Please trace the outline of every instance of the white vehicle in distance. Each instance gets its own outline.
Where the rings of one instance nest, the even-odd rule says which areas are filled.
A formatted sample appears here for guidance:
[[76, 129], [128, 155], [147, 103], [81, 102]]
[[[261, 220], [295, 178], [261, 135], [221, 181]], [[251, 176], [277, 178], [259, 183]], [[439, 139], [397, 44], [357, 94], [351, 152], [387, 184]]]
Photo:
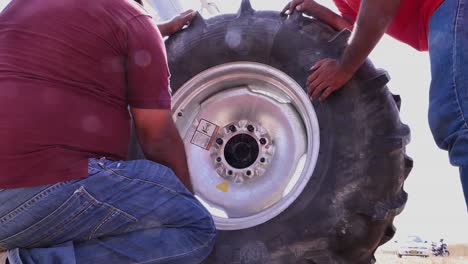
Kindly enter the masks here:
[[407, 236], [409, 237], [405, 240], [400, 242], [396, 241], [397, 244], [398, 242], [398, 247], [396, 251], [397, 256], [400, 258], [403, 256], [412, 256], [429, 257], [431, 253], [431, 243], [429, 243], [418, 236]]

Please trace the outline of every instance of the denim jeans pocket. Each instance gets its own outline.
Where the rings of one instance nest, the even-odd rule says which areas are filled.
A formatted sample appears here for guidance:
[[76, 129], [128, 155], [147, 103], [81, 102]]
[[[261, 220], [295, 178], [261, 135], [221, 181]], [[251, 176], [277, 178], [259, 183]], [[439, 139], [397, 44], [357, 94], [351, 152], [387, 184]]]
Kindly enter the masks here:
[[[80, 241], [89, 240], [104, 235], [111, 235], [123, 231], [129, 224], [137, 221], [134, 217], [108, 204], [100, 202], [88, 193], [84, 187], [79, 187], [64, 203], [60, 205], [50, 214], [24, 229], [0, 241], [0, 246], [11, 249], [18, 247], [24, 248], [43, 247], [63, 243], [69, 241]], [[23, 218], [30, 217], [29, 214], [22, 214], [13, 220], [20, 224]]]

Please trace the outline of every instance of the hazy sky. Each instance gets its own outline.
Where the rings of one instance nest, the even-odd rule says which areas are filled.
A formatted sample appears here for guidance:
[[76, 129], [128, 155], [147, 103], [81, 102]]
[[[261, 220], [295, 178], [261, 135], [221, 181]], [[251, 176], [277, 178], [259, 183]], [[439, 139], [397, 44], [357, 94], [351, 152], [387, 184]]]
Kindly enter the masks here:
[[[433, 141], [428, 125], [427, 119], [428, 99], [430, 79], [429, 62], [428, 54], [419, 52], [390, 38], [386, 37], [372, 54], [371, 59], [377, 67], [385, 69], [390, 73], [392, 80], [389, 85], [391, 92], [402, 95], [403, 103], [401, 115], [404, 122], [412, 128], [412, 142], [408, 147], [408, 153], [415, 161], [415, 166], [406, 184], [406, 190], [410, 196], [406, 209], [396, 220], [398, 230], [396, 238], [401, 238], [411, 234], [418, 234], [429, 240], [437, 240], [442, 237], [446, 238], [448, 243], [468, 243], [468, 216], [464, 201], [457, 169], [449, 165], [447, 154], [437, 148]], [[289, 1], [283, 0], [251, 0], [255, 9], [262, 9], [279, 10]], [[238, 7], [240, 0], [215, 0], [222, 12], [234, 12]], [[200, 9], [200, 0], [181, 0], [184, 8]], [[332, 0], [317, 1], [333, 9]], [[9, 0], [0, 0], [0, 10]]]

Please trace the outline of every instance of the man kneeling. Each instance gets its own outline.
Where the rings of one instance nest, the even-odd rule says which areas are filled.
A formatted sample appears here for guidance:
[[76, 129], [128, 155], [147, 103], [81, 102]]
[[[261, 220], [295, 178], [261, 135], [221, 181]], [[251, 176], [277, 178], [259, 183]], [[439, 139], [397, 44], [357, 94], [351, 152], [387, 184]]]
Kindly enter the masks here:
[[[169, 85], [169, 72], [161, 34], [140, 5], [124, 0], [13, 0], [0, 15], [0, 190], [0, 251], [8, 250], [9, 263], [195, 263], [200, 263], [212, 250], [216, 231], [210, 214], [192, 195], [184, 147], [171, 117], [171, 99]], [[126, 161], [130, 127], [128, 105], [136, 123], [138, 139], [148, 160]], [[190, 20], [191, 14], [186, 14], [185, 21], [177, 20], [179, 29]]]

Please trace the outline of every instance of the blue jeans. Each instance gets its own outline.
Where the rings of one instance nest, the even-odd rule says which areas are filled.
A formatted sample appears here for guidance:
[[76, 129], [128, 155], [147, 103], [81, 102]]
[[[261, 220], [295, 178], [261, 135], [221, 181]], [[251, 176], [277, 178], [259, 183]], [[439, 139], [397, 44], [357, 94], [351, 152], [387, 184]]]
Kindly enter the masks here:
[[210, 214], [182, 184], [170, 169], [146, 160], [116, 162], [103, 159], [90, 159], [89, 164], [89, 174], [88, 178], [32, 188], [0, 190], [0, 250], [8, 250], [8, 257], [11, 264], [87, 263], [100, 264], [136, 263], [181, 264], [199, 263], [208, 256], [214, 245], [216, 230]]
[[468, 81], [468, 0], [445, 0], [432, 16], [430, 21], [429, 46], [431, 65], [432, 80], [430, 92], [429, 123], [435, 140], [439, 147], [448, 151], [451, 163], [459, 168], [466, 201], [468, 205]]

